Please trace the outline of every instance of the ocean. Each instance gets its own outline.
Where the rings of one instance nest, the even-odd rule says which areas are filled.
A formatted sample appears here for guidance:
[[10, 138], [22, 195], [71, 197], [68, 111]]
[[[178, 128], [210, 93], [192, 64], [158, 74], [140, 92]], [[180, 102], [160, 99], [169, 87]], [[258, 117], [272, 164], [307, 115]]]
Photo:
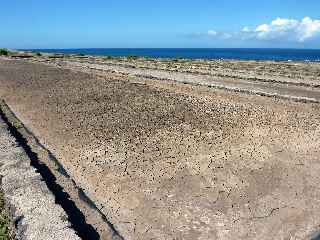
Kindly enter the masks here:
[[27, 50], [47, 52], [52, 53], [80, 54], [106, 56], [127, 56], [131, 55], [156, 58], [174, 58], [197, 59], [223, 59], [246, 60], [263, 60], [286, 61], [320, 61], [320, 49], [267, 49], [247, 48], [249, 49], [241, 48], [189, 48], [89, 48], [85, 49], [27, 49]]

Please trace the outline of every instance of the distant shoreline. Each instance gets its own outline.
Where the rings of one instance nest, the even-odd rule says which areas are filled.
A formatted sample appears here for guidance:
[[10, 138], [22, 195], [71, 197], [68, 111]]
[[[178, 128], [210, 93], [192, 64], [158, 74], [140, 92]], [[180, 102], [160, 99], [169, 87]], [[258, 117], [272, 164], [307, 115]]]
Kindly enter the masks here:
[[320, 49], [283, 49], [261, 48], [228, 48], [230, 49], [222, 48], [83, 48], [79, 49], [18, 49], [24, 51], [38, 52], [56, 54], [73, 54], [93, 56], [127, 57], [127, 56], [160, 59], [174, 59], [207, 60], [222, 60], [267, 61], [303, 61], [320, 62]]

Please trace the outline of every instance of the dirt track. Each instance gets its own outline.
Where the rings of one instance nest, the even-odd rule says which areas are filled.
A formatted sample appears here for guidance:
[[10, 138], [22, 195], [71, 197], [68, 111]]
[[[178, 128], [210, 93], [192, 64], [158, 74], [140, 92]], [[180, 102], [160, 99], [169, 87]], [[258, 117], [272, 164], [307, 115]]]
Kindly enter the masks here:
[[102, 76], [13, 60], [0, 60], [0, 94], [16, 114], [57, 157], [77, 182], [101, 208], [125, 239], [289, 239], [304, 239], [319, 231], [320, 217], [318, 213], [320, 209], [319, 171], [320, 167], [320, 105], [299, 103], [264, 97], [212, 90], [205, 87], [139, 78], [110, 73]]

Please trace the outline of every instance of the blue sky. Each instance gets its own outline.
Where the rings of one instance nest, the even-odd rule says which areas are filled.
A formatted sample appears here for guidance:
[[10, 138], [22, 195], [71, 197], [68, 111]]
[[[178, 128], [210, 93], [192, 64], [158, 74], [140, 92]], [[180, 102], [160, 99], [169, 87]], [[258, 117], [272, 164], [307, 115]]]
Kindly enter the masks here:
[[142, 0], [138, 1], [126, 0], [93, 0], [89, 1], [81, 0], [57, 0], [53, 1], [35, 0], [3, 0], [1, 4], [0, 24], [1, 28], [0, 39], [0, 47], [15, 48], [65, 48], [114, 47], [214, 47], [281, 47], [304, 48], [320, 48], [320, 0], [258, 0], [199, 0], [195, 1], [181, 0], [166, 0], [158, 1]]

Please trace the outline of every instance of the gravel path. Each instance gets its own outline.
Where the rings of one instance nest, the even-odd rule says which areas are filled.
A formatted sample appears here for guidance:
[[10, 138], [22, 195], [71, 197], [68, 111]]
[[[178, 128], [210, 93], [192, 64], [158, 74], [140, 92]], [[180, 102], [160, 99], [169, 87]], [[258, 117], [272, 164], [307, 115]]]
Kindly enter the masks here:
[[30, 160], [27, 156], [22, 148], [18, 146], [15, 140], [10, 134], [4, 121], [0, 117], [0, 172], [2, 179], [2, 183], [1, 187], [4, 193], [5, 200], [16, 227], [16, 239], [29, 239], [54, 240], [58, 239], [73, 240], [80, 239], [70, 227], [67, 216], [61, 207], [55, 204], [55, 198], [42, 180], [40, 174], [36, 172], [34, 168], [30, 166]]

